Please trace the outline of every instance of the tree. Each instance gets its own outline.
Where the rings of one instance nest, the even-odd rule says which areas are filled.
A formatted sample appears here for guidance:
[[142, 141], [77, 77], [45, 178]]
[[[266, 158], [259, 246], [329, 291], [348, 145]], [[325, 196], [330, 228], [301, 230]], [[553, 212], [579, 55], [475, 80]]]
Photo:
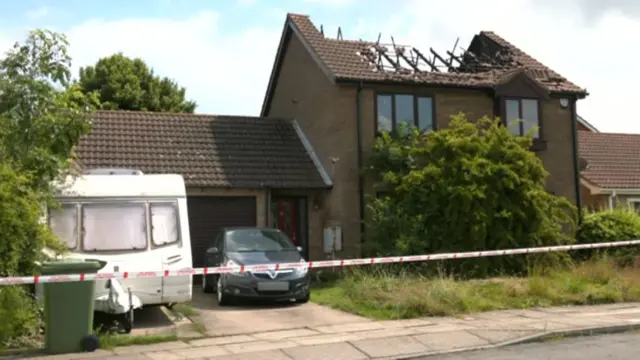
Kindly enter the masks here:
[[166, 77], [162, 78], [154, 74], [153, 70], [148, 67], [144, 61], [138, 58], [132, 59], [120, 53], [108, 57], [102, 58], [93, 66], [89, 66], [80, 69], [78, 85], [85, 94], [96, 93], [103, 109], [110, 109], [164, 112], [170, 112], [193, 113], [196, 107], [196, 102], [185, 100], [185, 88], [177, 86], [178, 84]]
[[[366, 244], [373, 251], [384, 254], [415, 254], [542, 246], [569, 243], [572, 238], [567, 226], [572, 226], [575, 209], [567, 199], [555, 196], [545, 190], [545, 181], [548, 174], [539, 158], [529, 150], [532, 142], [530, 137], [513, 136], [506, 127], [486, 117], [474, 123], [468, 122], [462, 113], [452, 118], [448, 128], [426, 134], [414, 129], [403, 128], [395, 135], [384, 133], [375, 143], [366, 171], [379, 179], [381, 188], [386, 191], [386, 196], [372, 200], [369, 206], [370, 215]], [[505, 263], [501, 258], [501, 266], [522, 269], [523, 261]], [[489, 260], [473, 262], [475, 268], [481, 263], [485, 273], [491, 264]]]
[[[51, 181], [66, 174], [78, 140], [89, 128], [88, 114], [96, 100], [84, 96], [77, 87], [70, 85], [70, 68], [71, 60], [67, 53], [67, 42], [64, 35], [44, 30], [31, 31], [24, 43], [16, 43], [0, 61], [0, 276], [29, 275], [36, 271], [36, 261], [42, 259], [42, 250], [45, 246], [61, 250], [62, 246], [42, 222], [42, 203], [53, 204]], [[0, 314], [3, 320], [0, 330], [0, 348], [8, 340], [23, 335], [37, 333], [38, 315], [33, 303], [21, 287], [0, 287]]]

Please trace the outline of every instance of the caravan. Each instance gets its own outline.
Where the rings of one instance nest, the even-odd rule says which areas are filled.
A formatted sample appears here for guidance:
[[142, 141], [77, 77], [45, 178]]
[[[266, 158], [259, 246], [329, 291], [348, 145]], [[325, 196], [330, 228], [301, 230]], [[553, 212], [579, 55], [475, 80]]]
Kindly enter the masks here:
[[[145, 175], [138, 171], [121, 169], [90, 170], [80, 177], [69, 177], [64, 183], [56, 184], [60, 191], [58, 199], [62, 207], [47, 210], [48, 223], [53, 232], [69, 247], [70, 257], [101, 260], [107, 263], [99, 272], [110, 273], [188, 269], [192, 267], [192, 259], [184, 179], [179, 175]], [[185, 276], [130, 279], [121, 280], [122, 286], [140, 299], [143, 306], [172, 304], [191, 301], [192, 295], [192, 275]], [[96, 283], [96, 298], [108, 295], [109, 288], [103, 279]]]

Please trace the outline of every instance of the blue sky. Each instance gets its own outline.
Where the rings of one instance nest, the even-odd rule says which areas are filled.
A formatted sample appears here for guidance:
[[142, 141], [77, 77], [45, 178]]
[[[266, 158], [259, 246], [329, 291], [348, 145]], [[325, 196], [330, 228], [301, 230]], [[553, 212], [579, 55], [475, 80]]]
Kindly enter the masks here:
[[[0, 50], [6, 49], [14, 42], [23, 38], [28, 29], [39, 27], [67, 33], [75, 68], [93, 63], [99, 58], [121, 51], [129, 56], [142, 58], [160, 75], [171, 77], [187, 88], [187, 96], [199, 104], [197, 113], [258, 115], [285, 17], [286, 12], [308, 14], [317, 26], [324, 25], [326, 35], [334, 38], [340, 25], [345, 38], [375, 40], [381, 32], [383, 41], [390, 42], [391, 34], [399, 43], [410, 44], [426, 51], [431, 47], [442, 50], [451, 48], [457, 37], [465, 47], [474, 34], [482, 30], [493, 30], [591, 93], [589, 98], [579, 103], [579, 113], [602, 130], [640, 133], [640, 121], [628, 117], [628, 105], [636, 101], [636, 84], [640, 82], [640, 73], [634, 61], [640, 54], [632, 45], [640, 32], [640, 6], [628, 0], [611, 0], [605, 3], [591, 0], [568, 0], [561, 2], [549, 0], [460, 0], [450, 3], [432, 0], [262, 0], [230, 0], [220, 1], [188, 0], [117, 0], [107, 1], [85, 0], [24, 0], [20, 2], [3, 2], [0, 8]], [[616, 53], [626, 51], [626, 56], [608, 58], [597, 54]]]

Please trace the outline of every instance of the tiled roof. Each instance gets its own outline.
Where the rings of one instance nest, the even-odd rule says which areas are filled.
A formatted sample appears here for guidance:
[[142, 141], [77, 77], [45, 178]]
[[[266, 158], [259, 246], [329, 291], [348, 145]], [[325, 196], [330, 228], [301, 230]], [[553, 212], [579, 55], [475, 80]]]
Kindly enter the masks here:
[[177, 173], [183, 175], [187, 186], [211, 187], [258, 188], [323, 188], [328, 186], [296, 129], [294, 121], [282, 119], [145, 112], [121, 111], [97, 111], [93, 116], [93, 124], [90, 133], [81, 139], [77, 148], [79, 162], [86, 168], [135, 168], [147, 173]]
[[587, 168], [580, 173], [587, 180], [600, 188], [619, 189], [640, 189], [640, 134], [595, 133], [595, 132], [579, 131], [579, 155], [587, 161]]
[[375, 71], [375, 67], [363, 59], [359, 54], [363, 49], [376, 45], [372, 42], [328, 39], [320, 32], [306, 15], [288, 14], [288, 21], [294, 25], [324, 64], [333, 74], [337, 79], [372, 81], [387, 81], [417, 83], [485, 88], [491, 88], [498, 84], [505, 73], [519, 68], [524, 69], [529, 76], [551, 92], [573, 93], [586, 95], [586, 91], [556, 73], [498, 35], [489, 31], [483, 31], [477, 36], [489, 40], [500, 48], [509, 50], [516, 65], [510, 69], [491, 70], [480, 72], [460, 72], [456, 73], [448, 72], [433, 72], [427, 71], [404, 73], [385, 71]]

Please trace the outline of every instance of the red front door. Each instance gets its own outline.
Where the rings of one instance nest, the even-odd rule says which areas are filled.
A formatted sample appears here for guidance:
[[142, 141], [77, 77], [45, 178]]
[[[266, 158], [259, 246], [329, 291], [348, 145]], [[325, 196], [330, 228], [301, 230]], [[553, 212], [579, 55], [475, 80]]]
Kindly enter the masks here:
[[272, 206], [272, 211], [274, 226], [289, 236], [295, 245], [299, 245], [298, 242], [298, 203], [295, 198], [282, 198], [280, 199], [274, 199]]

